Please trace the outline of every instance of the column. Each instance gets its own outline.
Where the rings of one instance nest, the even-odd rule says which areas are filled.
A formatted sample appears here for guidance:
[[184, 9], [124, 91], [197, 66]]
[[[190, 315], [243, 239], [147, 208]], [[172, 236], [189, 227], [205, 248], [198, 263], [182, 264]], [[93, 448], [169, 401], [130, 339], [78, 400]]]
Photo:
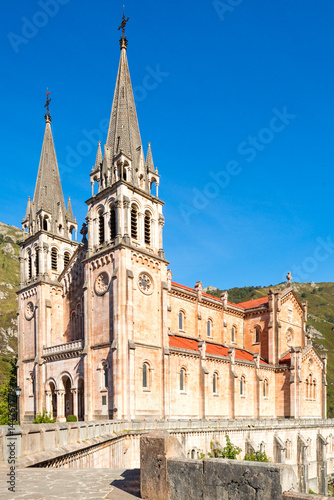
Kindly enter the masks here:
[[72, 388], [71, 391], [73, 395], [73, 415], [77, 417], [77, 420], [79, 420], [79, 409], [78, 400], [79, 402], [78, 394], [79, 390], [76, 388]]
[[140, 246], [144, 246], [144, 226], [143, 221], [144, 217], [142, 213], [138, 212], [138, 228], [137, 240]]
[[163, 244], [163, 228], [165, 221], [165, 220], [162, 214], [161, 215], [160, 213], [158, 222], [159, 226], [159, 255], [162, 257], [164, 257]]
[[59, 422], [64, 422], [66, 421], [65, 414], [64, 402], [65, 392], [64, 390], [58, 390], [56, 391], [57, 395], [57, 419], [55, 419]]
[[90, 254], [92, 253], [93, 243], [93, 239], [92, 222], [92, 218], [90, 215], [86, 215], [86, 220], [88, 228], [88, 253]]
[[52, 392], [48, 390], [49, 391], [45, 391], [46, 399], [46, 411], [48, 414], [48, 415], [52, 417]]
[[123, 202], [124, 212], [124, 239], [127, 241], [129, 241], [130, 228], [130, 200], [126, 197], [125, 197]]
[[104, 229], [105, 237], [104, 239], [106, 243], [110, 241], [110, 231], [109, 218], [109, 214], [108, 210], [103, 214], [104, 220]]
[[120, 199], [117, 199], [115, 203], [116, 215], [116, 240], [117, 240], [121, 237], [122, 233], [122, 215], [121, 213], [122, 203]]

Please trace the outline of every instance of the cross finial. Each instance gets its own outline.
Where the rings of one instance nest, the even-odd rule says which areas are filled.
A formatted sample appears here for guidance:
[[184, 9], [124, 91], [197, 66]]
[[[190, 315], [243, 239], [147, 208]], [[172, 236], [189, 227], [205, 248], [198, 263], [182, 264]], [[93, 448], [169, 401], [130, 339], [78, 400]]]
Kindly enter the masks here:
[[122, 38], [120, 39], [120, 43], [121, 49], [124, 48], [126, 49], [127, 47], [128, 42], [126, 37], [125, 35], [125, 31], [126, 25], [129, 20], [129, 16], [128, 18], [125, 17], [124, 6], [123, 4], [123, 13], [122, 22], [118, 29], [119, 30], [123, 29], [122, 30]]
[[46, 93], [47, 98], [46, 99], [46, 104], [43, 106], [46, 107], [47, 111], [45, 115], [46, 124], [51, 122], [51, 116], [49, 110], [49, 105], [51, 101], [51, 98], [49, 96], [51, 92], [47, 90]]

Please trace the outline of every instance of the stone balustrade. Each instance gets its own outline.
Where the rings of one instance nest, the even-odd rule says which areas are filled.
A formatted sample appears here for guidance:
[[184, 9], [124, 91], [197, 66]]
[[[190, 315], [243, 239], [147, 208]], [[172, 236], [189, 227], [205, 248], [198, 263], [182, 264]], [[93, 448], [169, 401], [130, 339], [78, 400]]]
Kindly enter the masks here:
[[49, 347], [44, 347], [43, 350], [43, 356], [51, 356], [57, 354], [66, 353], [68, 352], [82, 350], [84, 346], [84, 341], [85, 340], [81, 339], [80, 340], [76, 340], [68, 343], [62, 344], [57, 345]]

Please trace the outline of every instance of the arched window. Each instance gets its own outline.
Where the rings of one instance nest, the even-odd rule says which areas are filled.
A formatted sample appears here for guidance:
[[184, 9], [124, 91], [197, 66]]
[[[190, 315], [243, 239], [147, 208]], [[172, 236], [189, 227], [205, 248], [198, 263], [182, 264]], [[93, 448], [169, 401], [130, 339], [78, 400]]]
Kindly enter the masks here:
[[48, 229], [48, 224], [47, 217], [44, 217], [43, 222], [43, 230], [47, 231]]
[[104, 381], [104, 387], [107, 388], [108, 388], [108, 371], [109, 373], [107, 363], [105, 363], [103, 367]]
[[52, 248], [51, 253], [51, 268], [53, 271], [57, 271], [58, 267], [58, 252], [56, 248]]
[[104, 218], [102, 210], [101, 210], [98, 215], [99, 234], [99, 244], [101, 245], [104, 243], [105, 239], [104, 220]]
[[315, 400], [316, 400], [316, 381], [317, 380], [313, 379], [312, 390], [312, 399]]
[[110, 209], [110, 239], [113, 240], [116, 238], [116, 211], [114, 207], [112, 206]]
[[180, 311], [179, 314], [179, 330], [184, 331], [185, 325], [185, 315], [183, 311]]
[[246, 386], [245, 388], [246, 383], [245, 378], [243, 375], [240, 379], [240, 394], [241, 396], [245, 396], [246, 390]]
[[69, 252], [65, 252], [64, 255], [64, 269], [67, 266], [70, 260], [70, 254]]
[[30, 250], [28, 253], [28, 279], [31, 279], [32, 277], [32, 258]]
[[207, 336], [210, 337], [212, 336], [212, 320], [210, 319], [208, 319], [207, 324]]
[[196, 457], [196, 451], [197, 450], [193, 449], [191, 451], [191, 459], [195, 459]]
[[186, 370], [183, 368], [181, 368], [179, 376], [179, 383], [180, 391], [185, 392], [186, 388]]
[[150, 245], [151, 239], [151, 214], [147, 211], [145, 212], [144, 223], [144, 240], [146, 245]]
[[36, 276], [38, 276], [40, 272], [39, 269], [39, 249], [36, 249], [35, 254], [35, 264]]
[[254, 343], [260, 343], [260, 338], [261, 330], [259, 326], [256, 326], [255, 329], [255, 334]]
[[71, 340], [76, 340], [76, 312], [74, 311], [72, 311], [71, 316]]
[[232, 326], [231, 335], [231, 342], [234, 343], [236, 342], [236, 327], [234, 326]]
[[266, 398], [268, 397], [268, 381], [266, 378], [263, 382], [263, 397]]
[[213, 394], [217, 394], [218, 392], [218, 374], [215, 372], [213, 375]]
[[286, 440], [285, 444], [286, 446], [286, 459], [289, 460], [291, 459], [291, 442], [290, 440]]
[[306, 399], [309, 399], [309, 379], [307, 378], [305, 382], [305, 391]]
[[122, 171], [122, 177], [125, 182], [127, 179], [127, 171], [125, 166], [123, 166]]
[[142, 370], [142, 387], [145, 389], [149, 388], [148, 387], [149, 367], [148, 363], [145, 362], [143, 365]]
[[136, 206], [134, 205], [132, 205], [131, 210], [131, 237], [136, 240], [137, 240], [138, 232], [138, 211]]

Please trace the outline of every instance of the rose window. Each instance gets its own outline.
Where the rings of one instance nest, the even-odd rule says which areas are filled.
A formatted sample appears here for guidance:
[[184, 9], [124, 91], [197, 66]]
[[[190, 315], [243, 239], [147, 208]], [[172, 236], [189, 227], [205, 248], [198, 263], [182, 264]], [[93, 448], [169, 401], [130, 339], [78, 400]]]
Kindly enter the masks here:
[[109, 276], [106, 272], [102, 272], [96, 279], [95, 284], [95, 290], [98, 295], [102, 295], [106, 293], [109, 287], [110, 282], [109, 277]]

